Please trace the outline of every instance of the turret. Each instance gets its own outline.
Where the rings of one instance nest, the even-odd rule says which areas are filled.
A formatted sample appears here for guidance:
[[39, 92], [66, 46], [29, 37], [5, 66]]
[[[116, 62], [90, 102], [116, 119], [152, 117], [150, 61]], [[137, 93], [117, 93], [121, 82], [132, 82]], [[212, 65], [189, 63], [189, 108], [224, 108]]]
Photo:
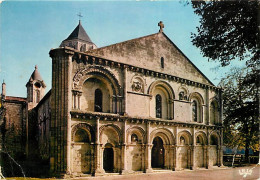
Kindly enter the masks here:
[[27, 89], [27, 94], [28, 108], [29, 110], [35, 107], [43, 97], [44, 95], [45, 90], [46, 86], [43, 80], [42, 79], [37, 67], [37, 65], [36, 64], [35, 69], [26, 85]]

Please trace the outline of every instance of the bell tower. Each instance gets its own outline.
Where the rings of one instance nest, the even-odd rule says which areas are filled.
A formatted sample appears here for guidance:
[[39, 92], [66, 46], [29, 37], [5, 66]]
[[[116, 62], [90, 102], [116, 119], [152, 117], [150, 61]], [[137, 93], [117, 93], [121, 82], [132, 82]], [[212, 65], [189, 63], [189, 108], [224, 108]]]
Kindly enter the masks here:
[[36, 64], [35, 69], [26, 85], [27, 89], [27, 93], [28, 109], [29, 110], [35, 107], [43, 97], [44, 95], [45, 90], [46, 86], [44, 82], [41, 77], [40, 73], [39, 73], [37, 65]]
[[63, 40], [60, 46], [61, 47], [69, 47], [77, 50], [83, 52], [85, 52], [89, 50], [96, 49], [97, 47], [91, 40], [85, 30], [81, 24], [81, 22], [79, 19], [79, 23], [78, 25], [69, 36], [67, 39]]

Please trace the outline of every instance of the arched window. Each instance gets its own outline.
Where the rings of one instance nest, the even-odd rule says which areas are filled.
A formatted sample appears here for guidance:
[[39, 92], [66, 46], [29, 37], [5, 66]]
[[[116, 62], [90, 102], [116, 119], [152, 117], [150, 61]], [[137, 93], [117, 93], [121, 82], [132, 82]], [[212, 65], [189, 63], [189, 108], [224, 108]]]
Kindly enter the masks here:
[[210, 145], [218, 145], [218, 140], [216, 136], [212, 135], [210, 139]]
[[86, 131], [82, 129], [80, 129], [76, 131], [74, 139], [74, 142], [82, 142], [89, 143], [90, 141], [89, 137]]
[[156, 118], [162, 118], [162, 99], [161, 95], [157, 94], [156, 97]]
[[200, 135], [196, 137], [196, 144], [199, 145], [203, 145], [203, 140], [201, 136]]
[[198, 118], [198, 105], [197, 101], [194, 100], [192, 103], [192, 120], [195, 122], [197, 122]]
[[165, 58], [161, 57], [161, 68], [164, 68], [164, 59]]
[[95, 92], [95, 106], [94, 109], [95, 107], [95, 112], [102, 112], [102, 91], [100, 89], [96, 89]]
[[40, 99], [40, 91], [38, 89], [36, 92], [36, 103], [39, 103]]
[[138, 142], [138, 136], [136, 134], [132, 134], [131, 137], [131, 142]]

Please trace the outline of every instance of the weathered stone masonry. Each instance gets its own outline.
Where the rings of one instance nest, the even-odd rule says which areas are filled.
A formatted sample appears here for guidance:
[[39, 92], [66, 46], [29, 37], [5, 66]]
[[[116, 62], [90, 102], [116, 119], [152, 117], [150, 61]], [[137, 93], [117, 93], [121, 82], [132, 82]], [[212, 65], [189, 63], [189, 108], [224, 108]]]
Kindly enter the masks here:
[[[209, 84], [197, 82], [163, 73], [109, 60], [73, 50], [69, 48], [59, 48], [50, 52], [55, 62], [54, 53], [59, 52], [67, 53], [71, 58], [72, 74], [71, 89], [72, 101], [70, 113], [72, 117], [67, 119], [72, 125], [66, 129], [72, 129], [70, 136], [71, 144], [67, 144], [70, 158], [63, 158], [65, 164], [67, 163], [66, 174], [76, 174], [87, 173], [91, 174], [104, 173], [104, 158], [106, 149], [112, 149], [113, 153], [113, 169], [106, 171], [111, 172], [129, 173], [135, 171], [151, 172], [153, 168], [162, 168], [166, 169], [179, 170], [187, 168], [194, 169], [201, 167], [208, 168], [215, 165], [222, 166], [221, 136], [222, 130], [221, 123], [221, 108], [218, 108], [218, 117], [213, 124], [210, 121], [210, 114], [209, 109], [211, 102], [218, 100], [218, 107], [221, 107], [220, 99], [221, 95], [221, 90]], [[84, 95], [84, 85], [90, 78], [96, 78], [102, 81], [107, 81], [107, 85], [111, 85], [110, 108], [107, 113], [88, 111], [85, 103], [83, 99]], [[164, 119], [160, 119], [151, 117], [152, 113], [139, 111], [140, 114], [132, 112], [127, 109], [134, 109], [134, 111], [138, 111], [134, 105], [142, 107], [142, 101], [132, 105], [128, 98], [139, 100], [130, 96], [136, 96], [145, 97], [148, 101], [153, 99], [153, 89], [157, 87], [166, 88], [162, 91], [168, 91], [168, 102], [165, 108], [168, 109]], [[184, 114], [179, 112], [179, 104], [182, 104], [190, 109], [191, 101], [194, 97], [201, 100], [201, 123], [193, 122], [190, 117], [185, 121], [177, 121], [179, 116]], [[162, 162], [153, 162], [154, 154], [156, 150], [156, 146], [153, 141], [157, 136], [162, 142]], [[77, 130], [83, 130], [86, 132], [89, 139], [85, 143], [77, 142], [75, 140]], [[179, 99], [176, 88], [177, 86], [179, 90], [186, 89], [186, 99]], [[131, 137], [134, 133], [138, 137], [138, 142], [132, 142]], [[136, 87], [138, 80], [140, 80], [141, 87]], [[193, 93], [188, 91], [195, 88], [198, 90]], [[197, 92], [202, 92], [203, 97]], [[151, 112], [154, 108], [148, 108]], [[215, 96], [211, 95], [216, 92]], [[181, 142], [183, 137], [184, 142]]]
[[[95, 175], [114, 172], [125, 174], [138, 171], [143, 172], [153, 172], [158, 169], [179, 170], [187, 169], [208, 168], [222, 165], [222, 146], [223, 142], [222, 127], [222, 91], [211, 83], [209, 79], [199, 70], [163, 32], [163, 25], [160, 21], [160, 32], [154, 34], [123, 42], [100, 48], [93, 43], [80, 23], [70, 35], [61, 43], [60, 47], [49, 51], [52, 59], [52, 89], [44, 96], [45, 85], [36, 67], [27, 84], [27, 98], [9, 97], [4, 98], [3, 104], [7, 111], [5, 118], [6, 122], [14, 115], [13, 109], [19, 109], [19, 115], [12, 117], [12, 123], [19, 126], [18, 130], [26, 140], [19, 150], [27, 152], [29, 158], [34, 152], [40, 159], [45, 161], [49, 159], [51, 173], [58, 176], [80, 176], [84, 174]], [[12, 133], [6, 139], [12, 139]], [[9, 141], [9, 149], [13, 149]], [[4, 89], [1, 97], [5, 96]]]

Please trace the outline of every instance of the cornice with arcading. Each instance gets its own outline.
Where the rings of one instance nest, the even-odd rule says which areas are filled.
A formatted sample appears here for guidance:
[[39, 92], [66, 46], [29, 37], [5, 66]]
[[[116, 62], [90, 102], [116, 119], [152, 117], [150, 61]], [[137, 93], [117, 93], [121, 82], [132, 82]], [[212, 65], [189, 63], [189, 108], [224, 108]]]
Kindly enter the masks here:
[[168, 120], [155, 118], [151, 118], [131, 117], [126, 115], [122, 115], [110, 113], [92, 112], [88, 112], [80, 110], [74, 110], [70, 112], [72, 120], [73, 118], [78, 120], [76, 121], [80, 121], [85, 122], [91, 120], [98, 120], [110, 122], [126, 122], [138, 125], [142, 124], [146, 124], [148, 123], [152, 125], [165, 126], [169, 126], [189, 128], [205, 129], [214, 130], [220, 130], [224, 127], [220, 124], [212, 125], [203, 124], [203, 123], [182, 122], [181, 122], [173, 120]]
[[81, 63], [95, 65], [99, 65], [106, 66], [123, 69], [128, 69], [133, 72], [137, 72], [143, 74], [144, 76], [148, 76], [157, 77], [171, 81], [173, 81], [184, 84], [201, 88], [213, 90], [217, 92], [222, 91], [222, 89], [215, 86], [198, 82], [197, 82], [183, 78], [168, 74], [164, 73], [158, 72], [144, 68], [139, 67], [132, 65], [131, 65], [124, 63], [118, 62], [93, 55], [89, 55], [89, 54], [74, 50], [75, 54], [73, 55], [72, 60], [78, 62], [76, 63]]

